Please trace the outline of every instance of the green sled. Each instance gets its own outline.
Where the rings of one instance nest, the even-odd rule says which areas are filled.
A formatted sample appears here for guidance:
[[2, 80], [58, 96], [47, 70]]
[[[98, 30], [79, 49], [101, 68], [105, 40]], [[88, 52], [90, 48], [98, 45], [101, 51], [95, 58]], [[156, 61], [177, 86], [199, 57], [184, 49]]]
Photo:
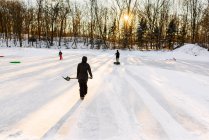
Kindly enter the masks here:
[[22, 63], [19, 61], [11, 61], [13, 62], [9, 62], [15, 64]]

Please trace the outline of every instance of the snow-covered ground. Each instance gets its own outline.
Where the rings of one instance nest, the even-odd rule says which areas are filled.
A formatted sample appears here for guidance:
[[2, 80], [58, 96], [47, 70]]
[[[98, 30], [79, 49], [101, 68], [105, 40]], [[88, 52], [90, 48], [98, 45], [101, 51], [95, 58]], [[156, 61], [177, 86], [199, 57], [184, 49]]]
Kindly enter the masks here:
[[[0, 48], [0, 60], [0, 140], [106, 140], [209, 140], [209, 54], [206, 50], [194, 45], [187, 45], [172, 52], [154, 51], [145, 52], [135, 51], [121, 51], [120, 66], [113, 65], [115, 58], [114, 54], [116, 50], [88, 50], [84, 49], [72, 50], [63, 50], [64, 60], [59, 61], [58, 54], [58, 50], [52, 49], [10, 48]], [[79, 90], [78, 83], [75, 79], [68, 82], [61, 77], [67, 75], [73, 77], [76, 75], [77, 64], [80, 62], [83, 55], [87, 56], [93, 72], [93, 79], [88, 81], [88, 94], [82, 102], [79, 98]], [[21, 64], [11, 64], [10, 61], [21, 61]]]

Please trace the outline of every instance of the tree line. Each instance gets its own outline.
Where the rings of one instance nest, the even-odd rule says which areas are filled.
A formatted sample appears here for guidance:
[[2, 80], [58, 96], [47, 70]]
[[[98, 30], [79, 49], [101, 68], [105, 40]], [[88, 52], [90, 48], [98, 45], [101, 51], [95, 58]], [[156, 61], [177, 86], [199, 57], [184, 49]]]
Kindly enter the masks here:
[[49, 47], [53, 46], [55, 41], [56, 41], [60, 47], [64, 41], [70, 38], [70, 39], [76, 47], [77, 43], [81, 41], [86, 45], [90, 45], [91, 49], [96, 47], [130, 49], [135, 48], [142, 50], [157, 50], [166, 48], [171, 50], [177, 47], [181, 46], [185, 43], [197, 43], [205, 47], [209, 48], [209, 1], [199, 0], [113, 0], [108, 4], [101, 0], [87, 0], [84, 2], [76, 3], [69, 0], [34, 0], [32, 3], [30, 0], [26, 1], [14, 0], [0, 0], [0, 37], [6, 41], [7, 47], [9, 41], [12, 40], [21, 47], [23, 46], [22, 41], [27, 39], [29, 43], [44, 41], [47, 45]]

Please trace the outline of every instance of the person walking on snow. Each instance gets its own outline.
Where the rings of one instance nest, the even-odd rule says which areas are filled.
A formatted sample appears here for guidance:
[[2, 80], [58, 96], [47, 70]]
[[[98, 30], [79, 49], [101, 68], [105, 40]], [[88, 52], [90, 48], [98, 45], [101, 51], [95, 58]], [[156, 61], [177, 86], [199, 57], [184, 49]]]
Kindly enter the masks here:
[[115, 52], [116, 58], [116, 62], [119, 63], [119, 59], [120, 55], [119, 51], [117, 50], [116, 54]]
[[61, 50], [60, 50], [59, 55], [61, 61], [63, 58]]
[[77, 78], [79, 83], [80, 91], [80, 97], [82, 101], [87, 93], [88, 88], [87, 84], [88, 80], [88, 72], [90, 76], [90, 80], [91, 79], [93, 78], [90, 65], [87, 62], [87, 57], [85, 56], [82, 57], [82, 62], [78, 64], [77, 69]]

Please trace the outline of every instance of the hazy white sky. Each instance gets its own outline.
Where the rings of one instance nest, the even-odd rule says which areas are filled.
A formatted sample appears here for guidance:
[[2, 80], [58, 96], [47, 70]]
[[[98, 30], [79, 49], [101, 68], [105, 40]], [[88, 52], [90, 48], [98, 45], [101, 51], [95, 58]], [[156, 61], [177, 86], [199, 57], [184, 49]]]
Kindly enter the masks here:
[[[89, 2], [89, 0], [65, 0], [63, 1], [68, 1], [72, 2], [81, 3]], [[32, 4], [36, 4], [36, 0], [21, 0], [23, 1], [27, 4], [31, 5]], [[98, 0], [104, 4], [113, 3], [111, 1], [113, 0]], [[54, 0], [51, 0], [52, 1]], [[49, 1], [50, 1], [50, 0], [49, 0]]]
[[[174, 7], [177, 9], [179, 9], [179, 6], [182, 2], [182, 0], [172, 0], [173, 2]], [[102, 2], [103, 6], [104, 5], [112, 4], [114, 0], [97, 0], [101, 2]], [[89, 0], [63, 0], [65, 1], [69, 1], [78, 3], [82, 3], [89, 2]], [[24, 1], [26, 2], [26, 4], [32, 5], [36, 3], [36, 0], [21, 0]], [[198, 0], [200, 1], [206, 4], [207, 4], [207, 0]], [[148, 1], [146, 0], [139, 0], [139, 2], [143, 4], [144, 2], [142, 1]], [[50, 0], [52, 1], [54, 0]], [[152, 0], [154, 1], [156, 0]]]

